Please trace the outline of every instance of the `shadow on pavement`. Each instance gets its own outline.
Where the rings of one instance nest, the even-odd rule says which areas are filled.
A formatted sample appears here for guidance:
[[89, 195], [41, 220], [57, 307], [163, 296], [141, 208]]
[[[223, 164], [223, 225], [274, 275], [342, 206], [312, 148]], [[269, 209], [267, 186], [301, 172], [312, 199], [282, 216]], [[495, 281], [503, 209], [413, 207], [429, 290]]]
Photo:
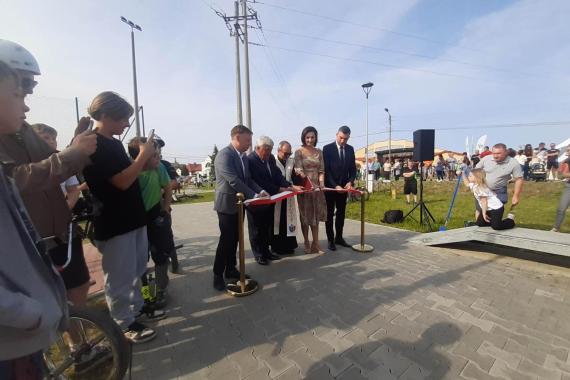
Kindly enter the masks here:
[[[198, 379], [244, 378], [260, 369], [260, 360], [277, 373], [284, 368], [283, 355], [295, 355], [304, 350], [319, 361], [327, 357], [338, 357], [343, 347], [334, 347], [319, 339], [334, 331], [348, 334], [356, 325], [365, 324], [371, 315], [391, 321], [385, 306], [401, 299], [420, 288], [435, 287], [459, 280], [462, 273], [489, 264], [492, 260], [475, 263], [426, 277], [411, 283], [406, 278], [399, 280], [395, 270], [383, 267], [382, 256], [385, 252], [401, 255], [405, 261], [406, 238], [410, 234], [394, 232], [373, 237], [376, 252], [362, 255], [346, 248], [323, 255], [305, 255], [300, 253], [273, 263], [267, 267], [256, 265], [250, 257], [247, 263], [247, 273], [262, 284], [263, 289], [250, 297], [234, 298], [213, 289], [211, 267], [218, 236], [209, 236], [180, 240], [185, 245], [179, 252], [181, 266], [185, 274], [172, 277], [170, 288], [171, 300], [168, 308], [169, 318], [159, 322], [159, 337], [154, 341], [135, 347], [133, 374], [135, 378], [171, 378], [192, 374]], [[436, 324], [422, 333], [420, 341], [409, 343], [387, 338], [380, 341], [350, 348], [344, 347], [347, 356], [358, 352], [377, 352], [378, 356], [397, 354], [412, 362], [417, 370], [436, 374], [448, 365], [445, 357], [432, 350], [434, 346], [448, 344], [461, 336], [456, 325]], [[333, 364], [325, 370], [336, 374], [347, 366]], [[383, 282], [389, 280], [397, 285], [382, 286]], [[351, 241], [358, 241], [355, 236], [349, 237]]]

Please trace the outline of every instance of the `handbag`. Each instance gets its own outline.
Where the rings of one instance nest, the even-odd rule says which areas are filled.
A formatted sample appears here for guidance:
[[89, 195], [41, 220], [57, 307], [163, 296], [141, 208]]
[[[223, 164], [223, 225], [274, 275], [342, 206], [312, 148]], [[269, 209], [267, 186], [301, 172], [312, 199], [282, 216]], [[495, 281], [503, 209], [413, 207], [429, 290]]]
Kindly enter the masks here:
[[384, 218], [380, 222], [390, 224], [399, 223], [403, 221], [403, 215], [404, 215], [402, 210], [389, 210], [384, 213]]

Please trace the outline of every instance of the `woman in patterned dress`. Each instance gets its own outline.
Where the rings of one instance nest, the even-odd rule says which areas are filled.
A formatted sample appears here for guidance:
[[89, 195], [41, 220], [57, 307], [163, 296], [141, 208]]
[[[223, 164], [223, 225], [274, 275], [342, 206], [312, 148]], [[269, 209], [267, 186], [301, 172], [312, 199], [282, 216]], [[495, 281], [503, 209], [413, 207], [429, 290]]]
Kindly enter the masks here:
[[[298, 202], [300, 214], [301, 227], [304, 239], [304, 249], [305, 253], [325, 253], [320, 247], [318, 235], [319, 227], [319, 222], [325, 222], [327, 218], [327, 211], [325, 198], [322, 189], [324, 186], [324, 163], [322, 151], [316, 147], [318, 139], [318, 132], [314, 127], [310, 126], [303, 129], [301, 137], [302, 146], [295, 151], [295, 163], [294, 168], [295, 172], [305, 183], [307, 178], [316, 191], [298, 195]], [[311, 245], [308, 235], [310, 225], [313, 240]]]

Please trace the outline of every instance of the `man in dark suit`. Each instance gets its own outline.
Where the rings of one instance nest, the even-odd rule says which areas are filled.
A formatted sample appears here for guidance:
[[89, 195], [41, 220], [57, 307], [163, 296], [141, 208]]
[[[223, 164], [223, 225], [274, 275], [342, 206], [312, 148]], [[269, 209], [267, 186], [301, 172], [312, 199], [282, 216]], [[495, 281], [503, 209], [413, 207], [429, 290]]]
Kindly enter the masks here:
[[[349, 126], [341, 126], [337, 132], [336, 137], [336, 141], [323, 147], [323, 153], [325, 165], [325, 186], [329, 188], [342, 189], [352, 189], [355, 181], [356, 173], [355, 155], [353, 147], [347, 144], [351, 132]], [[337, 192], [327, 191], [325, 194], [327, 206], [327, 214], [326, 229], [329, 250], [334, 251], [337, 244], [346, 247], [351, 247], [343, 238], [343, 231], [347, 198], [347, 192]], [[336, 237], [333, 229], [333, 217], [336, 209], [336, 218], [335, 223]]]
[[[255, 149], [247, 158], [253, 180], [271, 195], [274, 195], [287, 190], [292, 190], [291, 185], [283, 176], [276, 164], [275, 158], [271, 153], [274, 145], [273, 141], [267, 136], [261, 136], [257, 141]], [[271, 252], [269, 248], [271, 236], [273, 232], [274, 214], [274, 205], [265, 205], [263, 206], [249, 206], [247, 209], [249, 236], [252, 249], [256, 262], [261, 265], [268, 265], [269, 261], [282, 259], [281, 257]]]
[[231, 130], [231, 144], [219, 151], [214, 162], [216, 181], [214, 208], [218, 215], [220, 234], [219, 242], [217, 247], [213, 270], [214, 274], [214, 288], [221, 291], [226, 287], [223, 275], [228, 279], [236, 279], [240, 277], [240, 273], [236, 268], [236, 251], [239, 238], [238, 230], [237, 193], [243, 193], [246, 199], [269, 195], [251, 179], [248, 160], [244, 154], [251, 145], [252, 133], [246, 126], [238, 125]]

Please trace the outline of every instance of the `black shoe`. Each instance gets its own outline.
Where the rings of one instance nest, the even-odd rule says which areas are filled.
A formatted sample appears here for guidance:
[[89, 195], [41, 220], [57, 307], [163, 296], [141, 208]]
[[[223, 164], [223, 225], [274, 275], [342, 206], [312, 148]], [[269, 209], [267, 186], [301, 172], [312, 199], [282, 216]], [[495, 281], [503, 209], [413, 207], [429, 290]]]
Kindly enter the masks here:
[[281, 260], [281, 257], [278, 255], [271, 253], [265, 257], [267, 259], [271, 261], [277, 260]]
[[171, 265], [171, 273], [175, 274], [179, 274], [180, 272], [178, 259], [175, 251], [170, 257]]
[[[233, 268], [233, 270], [227, 271], [226, 272], [225, 276], [226, 280], [231, 281], [229, 280], [235, 281], [239, 280], [241, 275], [239, 271], [237, 269]], [[245, 278], [248, 279], [252, 278], [249, 275], [245, 274]]]
[[163, 310], [159, 309], [153, 304], [144, 304], [141, 309], [135, 317], [135, 321], [139, 322], [144, 321], [150, 322], [157, 321], [164, 319], [168, 316]]
[[88, 372], [103, 362], [112, 360], [113, 354], [109, 346], [102, 345], [97, 345], [77, 357], [74, 367], [76, 374], [82, 374]]
[[336, 251], [337, 248], [336, 247], [335, 243], [333, 241], [329, 241], [328, 244], [328, 249], [332, 251]]
[[335, 243], [343, 247], [352, 247], [342, 238], [337, 238], [336, 240], [335, 238]]
[[262, 257], [256, 257], [255, 259], [258, 264], [266, 266], [267, 265], [269, 265], [269, 261], [266, 258]]
[[223, 291], [226, 290], [226, 284], [224, 280], [223, 276], [218, 275], [214, 275], [213, 284], [214, 288], [219, 291]]
[[143, 343], [151, 340], [155, 338], [157, 334], [153, 329], [149, 328], [143, 324], [135, 321], [124, 331], [124, 335], [127, 340], [134, 344]]

